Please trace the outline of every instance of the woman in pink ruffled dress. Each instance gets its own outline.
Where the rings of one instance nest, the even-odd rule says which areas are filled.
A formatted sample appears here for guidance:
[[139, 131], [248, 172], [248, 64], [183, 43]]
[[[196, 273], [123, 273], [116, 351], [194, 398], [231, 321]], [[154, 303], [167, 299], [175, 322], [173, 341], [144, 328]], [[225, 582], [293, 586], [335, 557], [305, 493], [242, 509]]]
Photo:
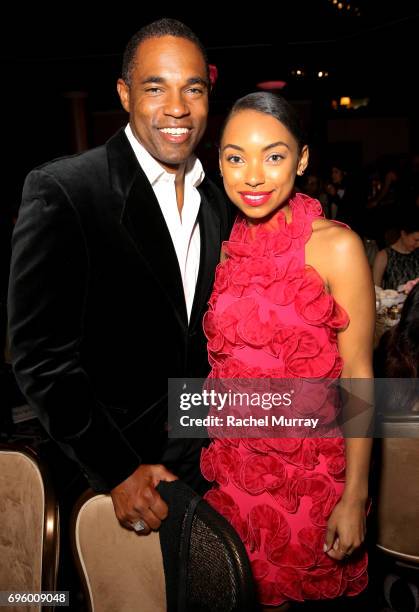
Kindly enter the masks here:
[[[284, 99], [269, 93], [254, 93], [237, 101], [223, 129], [220, 153], [220, 166], [227, 195], [240, 210], [229, 241], [224, 244], [209, 308], [204, 320], [212, 378], [365, 378], [372, 378], [372, 354], [375, 308], [373, 283], [361, 240], [345, 226], [325, 219], [319, 202], [294, 190], [295, 176], [303, 174], [308, 162], [308, 149], [303, 140], [296, 114]], [[260, 602], [267, 610], [288, 609], [291, 601], [331, 599], [360, 593], [367, 585], [367, 555], [363, 548], [371, 441], [367, 438], [219, 438], [215, 438], [202, 454], [201, 467], [204, 478], [215, 483], [205, 499], [230, 521], [245, 543], [259, 591]]]

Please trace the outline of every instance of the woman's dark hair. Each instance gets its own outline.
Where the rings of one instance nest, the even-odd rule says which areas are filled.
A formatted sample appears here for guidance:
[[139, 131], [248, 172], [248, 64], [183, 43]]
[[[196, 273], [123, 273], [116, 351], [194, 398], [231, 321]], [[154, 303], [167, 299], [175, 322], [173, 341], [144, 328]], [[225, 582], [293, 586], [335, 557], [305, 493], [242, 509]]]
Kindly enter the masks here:
[[294, 137], [298, 144], [300, 153], [307, 141], [300, 119], [296, 111], [282, 96], [268, 92], [256, 92], [247, 95], [237, 100], [225, 120], [221, 132], [221, 137], [229, 120], [237, 113], [244, 110], [251, 110], [272, 116], [285, 126]]
[[183, 23], [177, 20], [168, 18], [162, 18], [145, 26], [132, 36], [127, 45], [124, 52], [122, 66], [122, 77], [127, 85], [131, 85], [131, 77], [136, 53], [139, 45], [144, 41], [151, 38], [157, 38], [167, 36], [171, 36], [186, 39], [195, 44], [201, 52], [207, 68], [207, 79], [209, 85], [209, 71], [208, 60], [205, 48], [194, 32], [187, 26]]
[[[403, 306], [399, 323], [386, 334], [386, 338], [383, 337], [378, 350], [383, 352], [383, 376], [390, 378], [417, 378], [419, 370], [419, 282], [409, 293]], [[381, 375], [381, 371], [376, 373]]]
[[413, 209], [403, 216], [399, 225], [400, 229], [404, 231], [407, 235], [415, 232], [419, 232], [419, 213]]

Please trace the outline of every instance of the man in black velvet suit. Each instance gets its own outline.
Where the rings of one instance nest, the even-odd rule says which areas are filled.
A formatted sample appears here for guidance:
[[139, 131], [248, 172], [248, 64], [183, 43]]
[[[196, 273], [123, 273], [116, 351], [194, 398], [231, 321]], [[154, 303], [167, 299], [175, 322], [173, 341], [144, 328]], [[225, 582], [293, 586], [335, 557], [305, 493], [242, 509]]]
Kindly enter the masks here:
[[122, 76], [117, 85], [122, 105], [130, 114], [130, 124], [97, 149], [45, 164], [28, 174], [14, 236], [9, 297], [9, 327], [13, 362], [18, 384], [49, 433], [80, 466], [94, 490], [111, 492], [117, 516], [123, 525], [147, 532], [158, 528], [168, 509], [154, 488], [160, 480], [182, 479], [200, 489], [199, 457], [201, 440], [167, 440], [167, 377], [205, 377], [208, 366], [202, 323], [223, 239], [228, 237], [229, 225], [226, 200], [219, 190], [208, 180], [193, 153], [206, 128], [209, 82], [207, 61], [201, 43], [186, 26], [173, 20], [162, 20], [144, 28], [132, 38], [125, 51]]

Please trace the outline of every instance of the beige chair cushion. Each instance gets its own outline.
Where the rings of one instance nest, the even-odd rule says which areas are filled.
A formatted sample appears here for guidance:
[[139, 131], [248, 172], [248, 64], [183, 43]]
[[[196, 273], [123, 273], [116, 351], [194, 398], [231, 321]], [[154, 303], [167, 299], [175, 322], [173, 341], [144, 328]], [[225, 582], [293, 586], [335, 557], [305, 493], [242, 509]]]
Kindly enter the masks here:
[[147, 536], [141, 536], [122, 527], [116, 518], [111, 497], [104, 495], [96, 495], [82, 505], [77, 515], [75, 526], [75, 544], [89, 592], [92, 607], [95, 612], [166, 612], [165, 580], [159, 535], [153, 532]]
[[[44, 490], [43, 481], [37, 465], [32, 459], [22, 453], [10, 450], [0, 449], [0, 591], [41, 591], [41, 585], [44, 518]], [[23, 610], [27, 612], [33, 612], [39, 610], [39, 606], [14, 606], [6, 609], [11, 612]]]
[[382, 460], [378, 501], [378, 536], [377, 543], [380, 548], [402, 560], [419, 563], [419, 438], [383, 438], [382, 443]]

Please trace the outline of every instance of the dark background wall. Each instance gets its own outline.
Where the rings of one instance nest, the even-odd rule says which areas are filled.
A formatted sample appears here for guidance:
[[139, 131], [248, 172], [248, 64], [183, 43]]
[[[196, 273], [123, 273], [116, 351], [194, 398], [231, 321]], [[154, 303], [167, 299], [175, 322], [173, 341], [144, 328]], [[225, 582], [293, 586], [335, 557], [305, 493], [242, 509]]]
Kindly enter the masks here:
[[[331, 0], [296, 1], [274, 3], [230, 4], [228, 19], [223, 13], [223, 5], [206, 4], [189, 13], [178, 13], [172, 8], [160, 6], [160, 13], [142, 13], [140, 4], [95, 8], [91, 16], [86, 15], [86, 6], [58, 3], [52, 9], [12, 7], [12, 16], [3, 22], [0, 44], [0, 56], [3, 91], [1, 106], [3, 153], [3, 196], [0, 202], [1, 208], [18, 205], [23, 178], [31, 167], [51, 158], [101, 143], [127, 120], [116, 94], [115, 83], [119, 75], [122, 52], [129, 37], [144, 24], [162, 16], [178, 17], [194, 29], [208, 49], [210, 62], [218, 65], [219, 77], [212, 99], [211, 121], [200, 151], [210, 171], [216, 168], [218, 128], [226, 111], [234, 99], [255, 89], [258, 81], [278, 79], [288, 82], [282, 93], [297, 105], [306, 121], [313, 149], [313, 162], [319, 166], [327, 157], [345, 152], [355, 164], [369, 163], [375, 156], [388, 153], [407, 153], [419, 148], [419, 126], [416, 97], [418, 8], [416, 2], [402, 1], [385, 3], [377, 0], [342, 1], [342, 10]], [[338, 102], [341, 96], [368, 100], [367, 106], [356, 109], [332, 108], [333, 100]], [[328, 71], [328, 78], [318, 78], [318, 71]], [[304, 77], [296, 77], [296, 69], [303, 69]]]

